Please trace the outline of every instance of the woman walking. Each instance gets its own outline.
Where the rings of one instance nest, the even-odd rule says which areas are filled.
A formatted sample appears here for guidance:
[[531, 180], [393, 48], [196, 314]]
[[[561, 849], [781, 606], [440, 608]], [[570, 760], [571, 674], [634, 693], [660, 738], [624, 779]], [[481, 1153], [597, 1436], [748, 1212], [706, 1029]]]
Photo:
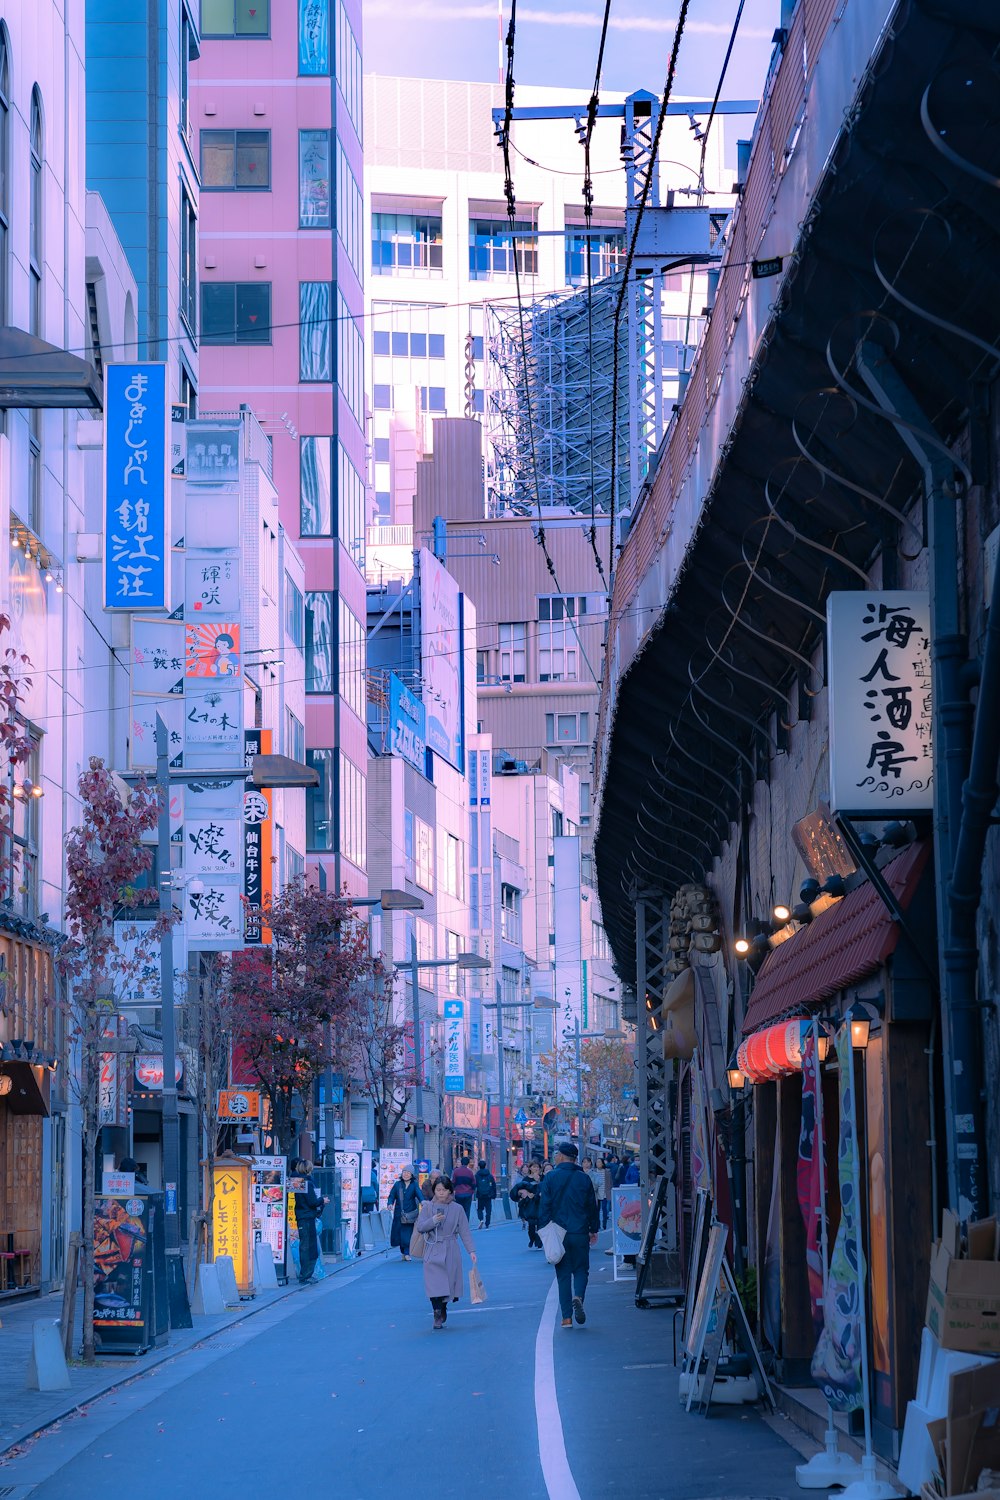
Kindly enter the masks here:
[[541, 1241], [537, 1233], [537, 1224], [541, 1177], [540, 1168], [538, 1162], [531, 1162], [524, 1170], [522, 1178], [515, 1186], [511, 1195], [516, 1203], [519, 1217], [527, 1228], [529, 1248], [541, 1248]]
[[474, 1266], [477, 1261], [471, 1230], [464, 1211], [455, 1201], [450, 1178], [442, 1174], [437, 1179], [432, 1200], [421, 1204], [416, 1226], [426, 1239], [423, 1261], [425, 1291], [433, 1308], [433, 1326], [435, 1330], [443, 1329], [446, 1322], [448, 1301], [458, 1301], [462, 1291], [463, 1269], [458, 1240], [463, 1243]]
[[411, 1168], [407, 1165], [402, 1168], [399, 1177], [388, 1194], [387, 1206], [392, 1208], [393, 1214], [390, 1236], [390, 1245], [399, 1248], [403, 1262], [410, 1260], [410, 1244], [419, 1209], [423, 1200], [419, 1184]]

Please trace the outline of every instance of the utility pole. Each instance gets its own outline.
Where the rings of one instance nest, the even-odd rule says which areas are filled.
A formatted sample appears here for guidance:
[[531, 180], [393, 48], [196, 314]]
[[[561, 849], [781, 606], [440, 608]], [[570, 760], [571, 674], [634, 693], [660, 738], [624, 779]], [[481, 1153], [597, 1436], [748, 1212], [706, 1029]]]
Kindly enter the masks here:
[[158, 824], [159, 908], [162, 927], [160, 942], [161, 1019], [163, 1075], [162, 1096], [162, 1157], [164, 1192], [164, 1225], [170, 1326], [189, 1329], [192, 1325], [180, 1252], [178, 1189], [180, 1170], [178, 1095], [177, 1091], [173, 940], [173, 905], [170, 857], [170, 783], [167, 727], [158, 712], [156, 716], [156, 782], [159, 801]]
[[502, 985], [500, 980], [495, 980], [496, 1022], [495, 1034], [498, 1062], [498, 1089], [501, 1144], [501, 1191], [506, 1194], [509, 1177], [509, 1154], [506, 1119], [504, 1072], [502, 994]]
[[416, 1072], [415, 1101], [417, 1118], [414, 1127], [414, 1137], [417, 1160], [422, 1159], [424, 1151], [423, 1076], [423, 1064], [419, 988], [419, 969], [415, 925], [410, 935], [410, 973], [413, 1009], [415, 1066]]

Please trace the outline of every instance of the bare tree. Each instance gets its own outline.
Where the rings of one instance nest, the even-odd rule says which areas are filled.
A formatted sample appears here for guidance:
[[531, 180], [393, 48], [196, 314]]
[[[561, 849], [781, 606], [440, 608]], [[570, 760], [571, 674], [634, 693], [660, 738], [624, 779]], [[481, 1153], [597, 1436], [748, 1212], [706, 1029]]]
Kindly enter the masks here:
[[379, 960], [373, 960], [371, 996], [359, 1000], [349, 1016], [344, 1031], [347, 1058], [351, 1076], [361, 1093], [373, 1106], [377, 1147], [388, 1146], [407, 1108], [408, 1089], [416, 1082], [415, 1058], [406, 1054], [412, 1047], [406, 1027], [396, 1019], [396, 1000], [391, 972], [386, 970]]

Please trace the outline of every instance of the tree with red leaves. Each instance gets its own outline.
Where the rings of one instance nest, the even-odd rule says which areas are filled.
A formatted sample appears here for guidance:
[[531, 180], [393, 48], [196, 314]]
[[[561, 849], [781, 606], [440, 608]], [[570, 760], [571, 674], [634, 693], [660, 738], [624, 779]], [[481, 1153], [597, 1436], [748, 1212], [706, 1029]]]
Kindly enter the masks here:
[[268, 905], [264, 924], [271, 929], [272, 944], [234, 953], [224, 987], [234, 1026], [234, 1040], [258, 1085], [271, 1101], [273, 1131], [283, 1151], [293, 1150], [295, 1129], [294, 1102], [298, 1097], [306, 1113], [316, 1080], [347, 1050], [345, 1038], [352, 1013], [368, 1006], [381, 966], [370, 954], [367, 929], [344, 896], [319, 890], [301, 877], [291, 883]]
[[120, 999], [139, 965], [146, 962], [162, 931], [160, 921], [143, 922], [134, 932], [127, 955], [117, 945], [113, 925], [122, 911], [157, 902], [155, 890], [138, 890], [135, 884], [152, 863], [152, 851], [141, 840], [158, 823], [158, 796], [141, 781], [129, 794], [100, 758], [92, 757], [78, 784], [84, 821], [70, 832], [66, 845], [67, 892], [66, 921], [70, 941], [60, 952], [57, 964], [69, 983], [70, 1038], [78, 1047], [79, 1069], [74, 1081], [81, 1108], [83, 1140], [83, 1200], [82, 1271], [84, 1284], [83, 1347], [85, 1363], [94, 1363], [94, 1239], [96, 1148], [99, 1112], [100, 1053], [105, 1049], [108, 1024], [118, 1013]]

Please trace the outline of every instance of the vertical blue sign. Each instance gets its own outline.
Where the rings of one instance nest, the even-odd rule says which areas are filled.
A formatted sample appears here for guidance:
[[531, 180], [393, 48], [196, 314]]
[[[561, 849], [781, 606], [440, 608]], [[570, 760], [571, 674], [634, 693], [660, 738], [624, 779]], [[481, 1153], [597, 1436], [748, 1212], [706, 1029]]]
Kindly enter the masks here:
[[104, 449], [105, 489], [104, 505], [105, 609], [152, 610], [169, 608], [168, 564], [169, 560], [168, 501], [170, 454], [165, 364], [131, 362], [107, 365], [105, 379]]
[[299, 56], [299, 76], [318, 75], [328, 75], [330, 71], [329, 26], [329, 0], [299, 0], [298, 32]]

